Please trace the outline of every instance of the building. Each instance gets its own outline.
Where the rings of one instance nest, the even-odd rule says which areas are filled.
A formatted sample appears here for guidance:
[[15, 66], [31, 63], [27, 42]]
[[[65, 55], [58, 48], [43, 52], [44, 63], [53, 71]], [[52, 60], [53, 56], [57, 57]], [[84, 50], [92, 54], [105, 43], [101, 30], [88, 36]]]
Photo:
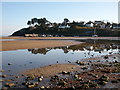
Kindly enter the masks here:
[[86, 25], [86, 27], [93, 27], [93, 23], [91, 22], [87, 22]]
[[69, 25], [65, 26], [66, 25], [61, 25], [57, 28], [61, 29], [70, 28], [70, 26]]
[[120, 24], [118, 24], [114, 23], [113, 25], [112, 23], [112, 28], [115, 29], [120, 29]]
[[38, 37], [38, 34], [25, 34], [25, 37]]

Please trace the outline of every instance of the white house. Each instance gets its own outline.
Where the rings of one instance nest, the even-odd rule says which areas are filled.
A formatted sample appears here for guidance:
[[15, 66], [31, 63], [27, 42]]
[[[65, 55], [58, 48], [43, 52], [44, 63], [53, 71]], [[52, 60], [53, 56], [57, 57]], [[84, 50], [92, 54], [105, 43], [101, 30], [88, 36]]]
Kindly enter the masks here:
[[101, 24], [100, 27], [101, 28], [105, 28], [107, 26], [105, 24]]
[[38, 37], [38, 34], [25, 34], [25, 37]]
[[70, 28], [70, 26], [69, 25], [65, 26], [66, 25], [61, 25], [57, 28], [61, 29]]
[[87, 24], [86, 22], [86, 27], [93, 27], [93, 23], [92, 22], [88, 22]]
[[94, 21], [94, 24], [99, 25], [103, 23], [102, 21]]

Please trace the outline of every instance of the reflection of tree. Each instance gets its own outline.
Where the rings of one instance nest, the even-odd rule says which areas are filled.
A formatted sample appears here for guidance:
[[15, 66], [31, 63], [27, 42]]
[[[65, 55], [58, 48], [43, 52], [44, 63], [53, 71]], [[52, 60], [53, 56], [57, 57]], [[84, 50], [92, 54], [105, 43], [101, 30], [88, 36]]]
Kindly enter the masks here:
[[97, 41], [96, 43], [94, 42], [86, 42], [81, 44], [69, 46], [63, 47], [48, 48], [36, 49], [37, 48], [33, 49], [28, 49], [28, 51], [34, 54], [44, 54], [44, 55], [48, 52], [53, 49], [60, 49], [64, 51], [64, 53], [68, 53], [71, 49], [74, 53], [74, 51], [84, 51], [85, 50], [90, 51], [94, 50], [96, 52], [101, 52], [106, 49], [107, 51], [111, 49], [115, 49], [119, 48], [120, 50], [120, 46], [119, 43], [113, 42], [103, 42]]
[[47, 52], [51, 51], [46, 48], [42, 48], [40, 49], [29, 49], [27, 50], [34, 54], [44, 54], [44, 56]]

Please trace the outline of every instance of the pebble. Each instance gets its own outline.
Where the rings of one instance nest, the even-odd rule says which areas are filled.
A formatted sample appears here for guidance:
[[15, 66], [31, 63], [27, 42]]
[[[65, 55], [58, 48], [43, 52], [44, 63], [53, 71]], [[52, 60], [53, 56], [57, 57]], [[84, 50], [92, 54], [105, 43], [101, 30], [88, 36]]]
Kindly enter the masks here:
[[62, 74], [70, 74], [70, 72], [64, 71], [63, 70]]
[[82, 62], [78, 60], [75, 62], [80, 65], [85, 65], [87, 63], [83, 62]]
[[119, 83], [119, 81], [115, 80], [110, 81], [113, 83]]
[[2, 75], [2, 78], [6, 78], [8, 76], [6, 75]]
[[46, 86], [41, 86], [40, 89], [44, 89], [45, 87]]
[[108, 59], [108, 58], [107, 54], [105, 57], [104, 55], [104, 59]]
[[10, 87], [14, 87], [16, 85], [13, 83], [5, 83], [6, 86]]

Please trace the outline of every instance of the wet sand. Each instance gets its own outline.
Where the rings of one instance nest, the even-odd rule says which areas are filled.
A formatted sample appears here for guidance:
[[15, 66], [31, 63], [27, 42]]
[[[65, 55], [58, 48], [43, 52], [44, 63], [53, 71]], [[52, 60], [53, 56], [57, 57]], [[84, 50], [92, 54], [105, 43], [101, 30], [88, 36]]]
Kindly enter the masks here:
[[40, 76], [43, 75], [45, 77], [53, 76], [54, 75], [58, 75], [56, 74], [60, 73], [64, 71], [68, 72], [77, 71], [81, 66], [73, 64], [53, 64], [51, 65], [38, 68], [35, 68], [28, 70], [23, 71], [22, 73], [26, 75], [32, 75], [32, 74]]
[[2, 41], [2, 48], [0, 48], [0, 51], [17, 50], [18, 49], [25, 49], [40, 48], [44, 48], [53, 47], [64, 46], [68, 46], [82, 43], [83, 42], [79, 42], [67, 40], [62, 41], [64, 40], [15, 40], [13, 41]]

